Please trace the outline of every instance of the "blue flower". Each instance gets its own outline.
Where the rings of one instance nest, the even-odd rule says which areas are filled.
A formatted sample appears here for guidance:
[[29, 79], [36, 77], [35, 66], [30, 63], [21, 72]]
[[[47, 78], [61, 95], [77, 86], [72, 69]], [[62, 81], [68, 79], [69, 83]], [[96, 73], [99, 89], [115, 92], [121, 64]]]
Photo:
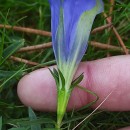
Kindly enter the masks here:
[[87, 45], [92, 25], [96, 15], [102, 12], [103, 10], [103, 4], [102, 0], [49, 0], [51, 7], [51, 11], [52, 23], [51, 21], [52, 27], [52, 36], [53, 48], [59, 72], [59, 75], [55, 69], [55, 73], [56, 74], [52, 73], [56, 80], [58, 93], [57, 113], [58, 119], [57, 117], [58, 122], [57, 123], [59, 128], [69, 99], [72, 83], [73, 77], [82, 58], [87, 48]]
[[75, 56], [75, 59], [76, 63], [79, 63], [81, 60], [86, 49], [89, 36], [92, 24], [95, 17], [95, 16], [103, 10], [103, 5], [102, 0], [49, 0], [51, 6], [52, 22], [52, 37], [53, 47], [55, 55], [58, 65], [63, 63], [60, 62], [72, 62]]
[[75, 72], [79, 63], [81, 60], [87, 48], [87, 45], [91, 29], [94, 19], [96, 15], [103, 11], [103, 4], [102, 0], [49, 0], [51, 6], [52, 26], [52, 36], [53, 48], [58, 67], [61, 71], [66, 79], [67, 76], [70, 79], [72, 79]]

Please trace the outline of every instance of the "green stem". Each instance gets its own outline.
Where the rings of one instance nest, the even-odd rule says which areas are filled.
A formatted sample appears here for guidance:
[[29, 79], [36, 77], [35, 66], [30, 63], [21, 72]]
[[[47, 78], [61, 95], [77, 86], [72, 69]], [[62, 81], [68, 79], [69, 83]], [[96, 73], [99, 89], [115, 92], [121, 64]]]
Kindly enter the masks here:
[[58, 95], [57, 100], [57, 124], [56, 128], [58, 128], [60, 130], [61, 125], [62, 121], [63, 118], [66, 111], [66, 108], [68, 104], [69, 99], [71, 92], [69, 91], [67, 91], [64, 89], [65, 90], [61, 89], [59, 91], [58, 89], [58, 93], [57, 97]]

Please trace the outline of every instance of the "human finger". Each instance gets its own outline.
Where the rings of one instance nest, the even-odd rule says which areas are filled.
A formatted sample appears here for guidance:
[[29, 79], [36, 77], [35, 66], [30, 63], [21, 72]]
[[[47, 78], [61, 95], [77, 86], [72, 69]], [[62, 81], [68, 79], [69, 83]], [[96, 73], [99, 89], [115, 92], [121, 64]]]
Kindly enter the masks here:
[[[84, 72], [84, 78], [80, 85], [94, 92], [99, 96], [99, 100], [97, 102], [93, 107], [97, 107], [106, 97], [110, 92], [114, 90], [114, 91], [101, 107], [103, 109], [105, 109], [113, 111], [125, 111], [130, 110], [130, 106], [128, 102], [130, 102], [130, 56], [115, 56], [117, 57], [106, 58], [99, 60], [81, 63], [75, 77], [79, 76], [80, 74]], [[31, 106], [33, 108], [37, 110], [48, 111], [55, 111], [56, 109], [56, 87], [55, 82], [53, 78], [48, 69], [39, 69], [27, 75], [21, 79], [18, 85], [18, 93], [19, 97], [23, 103], [27, 106]], [[72, 93], [68, 106], [68, 110], [69, 110], [73, 108], [79, 108], [94, 100], [95, 98], [94, 96], [79, 89], [80, 88], [75, 88], [73, 92]]]

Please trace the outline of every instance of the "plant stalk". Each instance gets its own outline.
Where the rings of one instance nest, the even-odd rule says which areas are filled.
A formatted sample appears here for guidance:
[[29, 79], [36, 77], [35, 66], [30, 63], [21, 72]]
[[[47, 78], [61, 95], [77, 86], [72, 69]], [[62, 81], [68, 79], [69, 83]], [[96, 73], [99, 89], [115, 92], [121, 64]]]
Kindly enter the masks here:
[[69, 91], [64, 90], [66, 89], [60, 89], [59, 91], [58, 89], [58, 93], [57, 97], [58, 95], [57, 100], [57, 124], [56, 128], [60, 130], [62, 122], [62, 120], [66, 111], [66, 110], [68, 103], [71, 92]]

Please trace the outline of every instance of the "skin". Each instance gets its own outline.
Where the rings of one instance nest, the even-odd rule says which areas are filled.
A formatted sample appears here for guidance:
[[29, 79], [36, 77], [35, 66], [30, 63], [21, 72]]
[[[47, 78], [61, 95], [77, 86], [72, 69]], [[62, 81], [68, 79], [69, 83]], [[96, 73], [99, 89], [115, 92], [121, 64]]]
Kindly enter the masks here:
[[[127, 56], [118, 56], [107, 58], [102, 59], [94, 61], [87, 62], [81, 63], [79, 67], [75, 76], [75, 77], [79, 76], [83, 71], [84, 73], [84, 78], [81, 83], [80, 85], [94, 92], [99, 96], [99, 101], [98, 99], [97, 103], [92, 107], [95, 108], [112, 92], [112, 93], [102, 106], [99, 108], [111, 111], [129, 111], [130, 109], [130, 103], [129, 105], [130, 99], [130, 57], [129, 55]], [[17, 92], [20, 99], [26, 106], [31, 106], [33, 109], [43, 111], [56, 111], [56, 89], [55, 82], [52, 76], [47, 68], [43, 68], [45, 69], [40, 69], [30, 73], [22, 78], [19, 83]], [[72, 110], [72, 108], [78, 109], [79, 108], [94, 100], [95, 98], [94, 96], [90, 94], [85, 92], [78, 88], [75, 88], [72, 93], [68, 106], [67, 111]], [[126, 127], [128, 128], [123, 128], [119, 130], [130, 130], [130, 127]]]

